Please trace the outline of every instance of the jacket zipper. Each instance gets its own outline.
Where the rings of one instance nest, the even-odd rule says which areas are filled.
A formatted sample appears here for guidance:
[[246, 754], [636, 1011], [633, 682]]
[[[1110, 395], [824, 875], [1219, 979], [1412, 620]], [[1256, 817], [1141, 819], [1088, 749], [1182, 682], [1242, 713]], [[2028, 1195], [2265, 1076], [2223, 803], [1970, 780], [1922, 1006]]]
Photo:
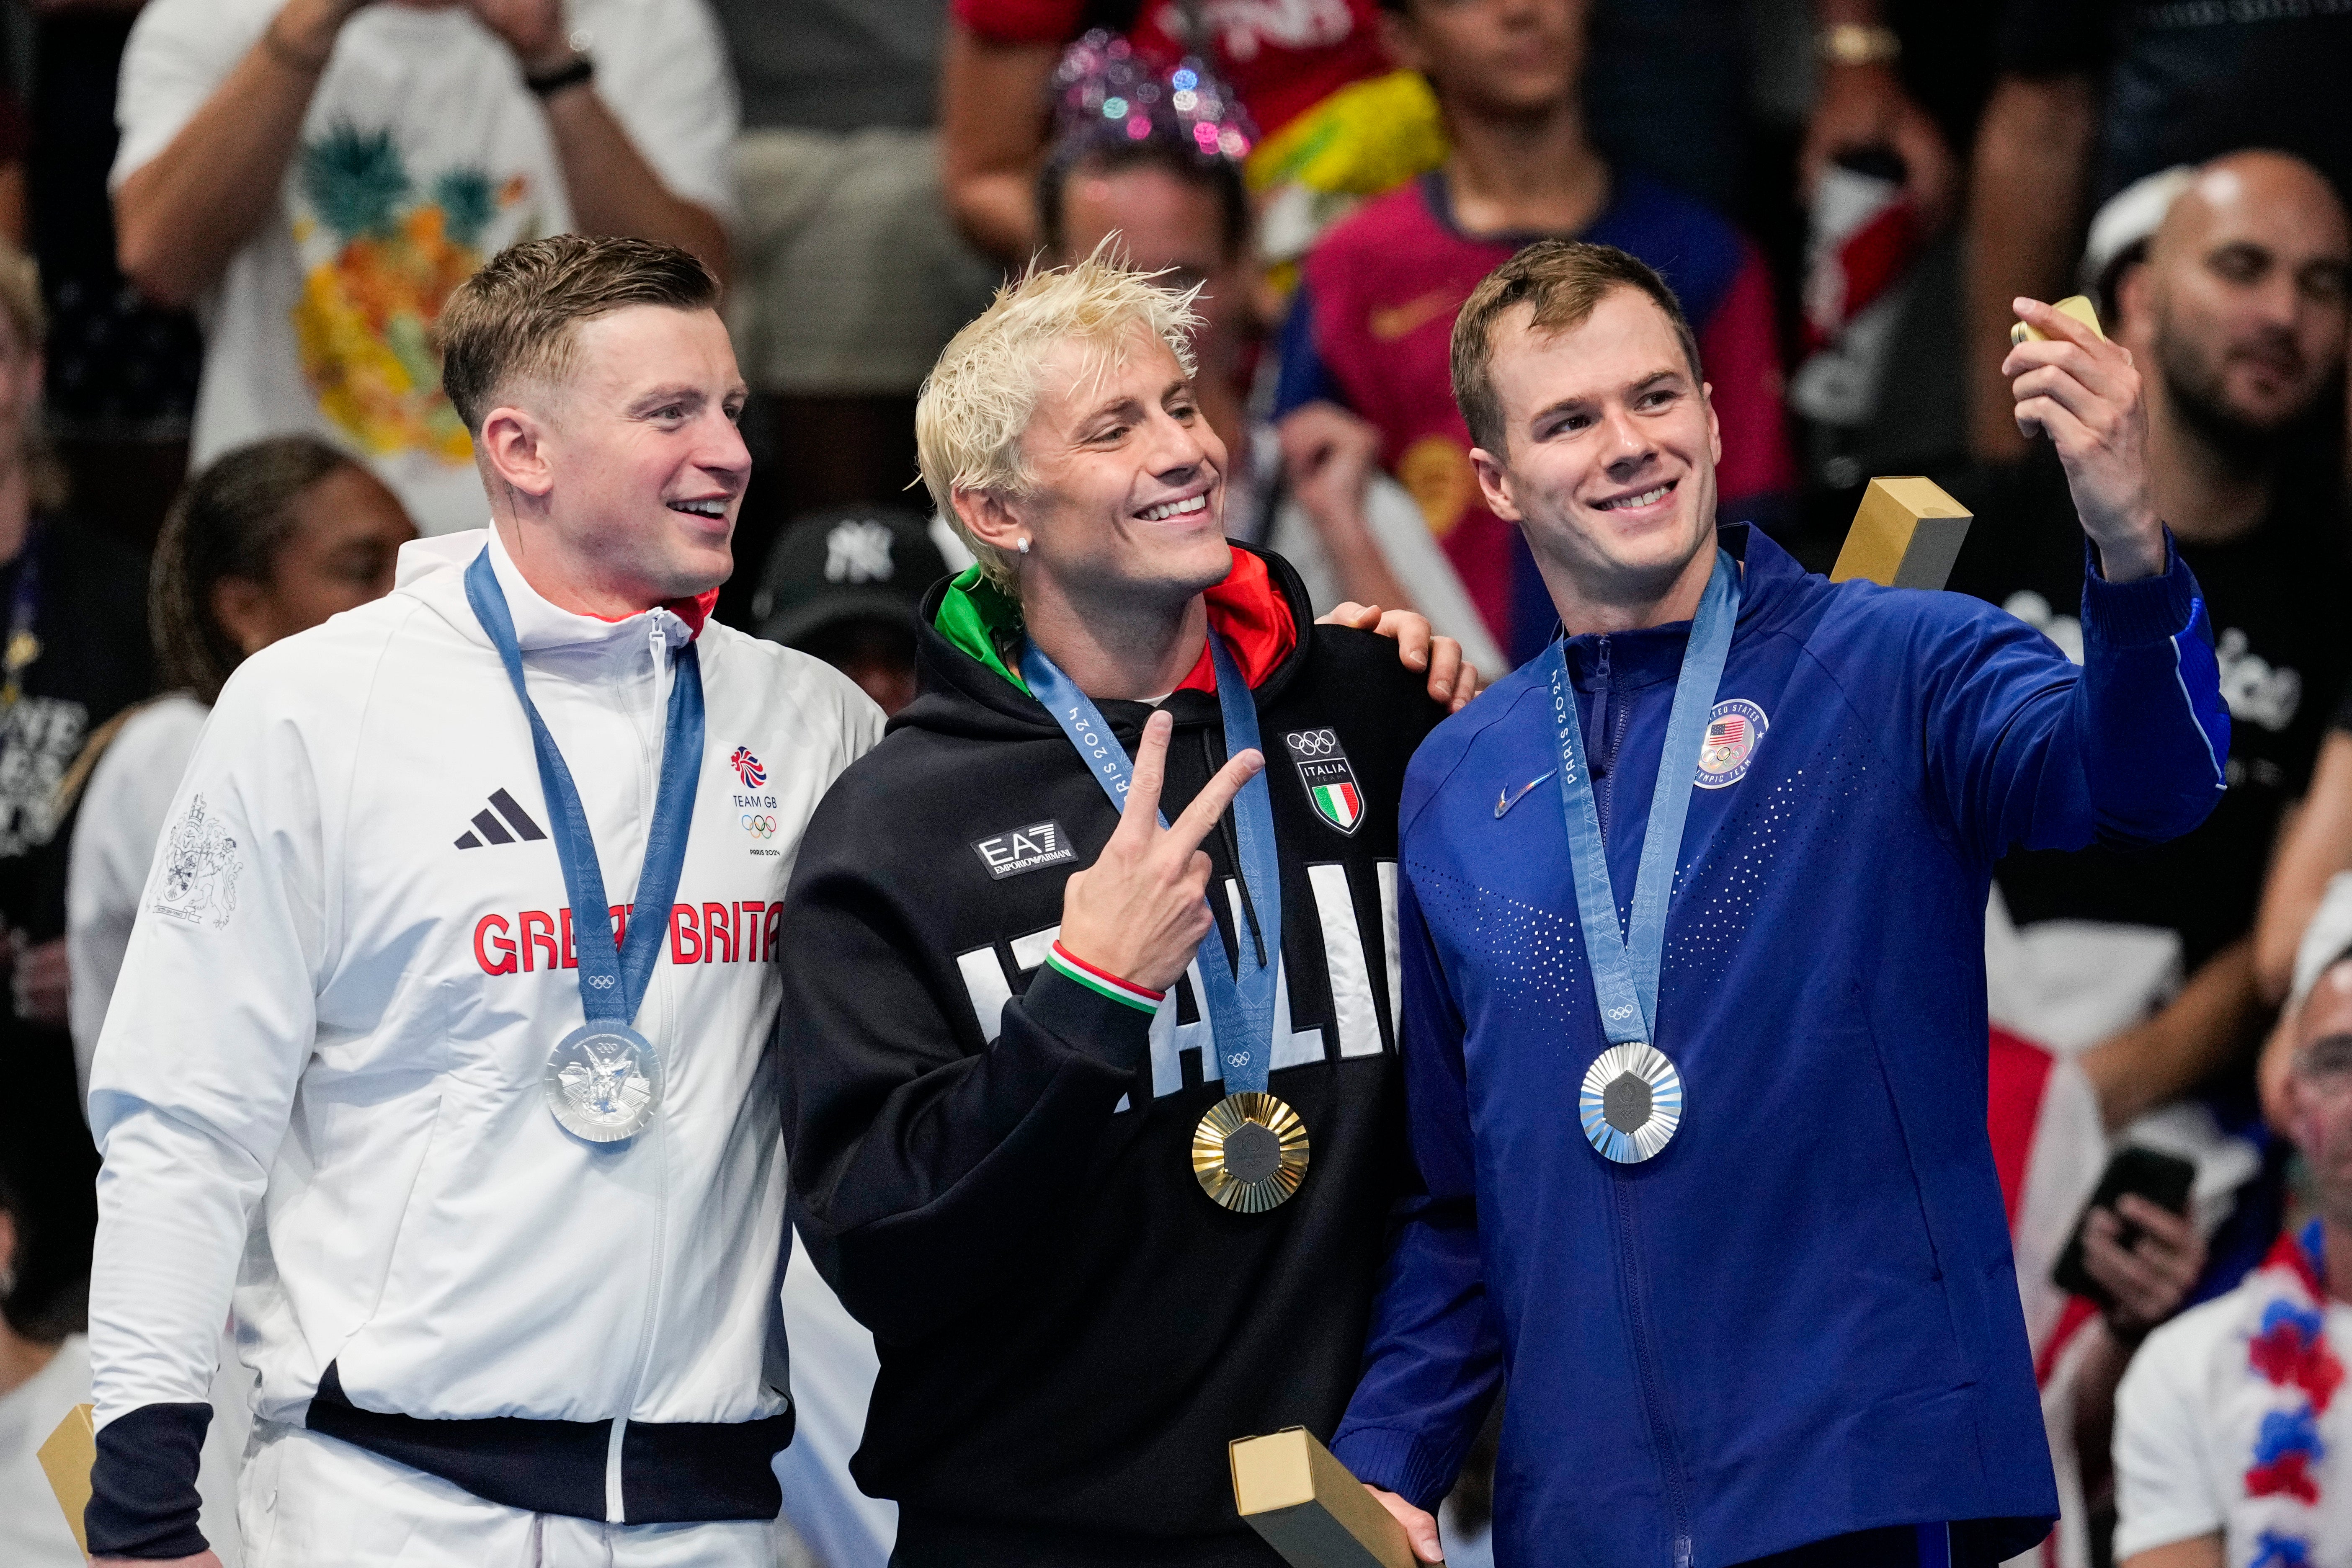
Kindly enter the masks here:
[[1695, 1558], [1684, 1482], [1666, 1417], [1663, 1390], [1652, 1342], [1654, 1334], [1649, 1320], [1646, 1286], [1635, 1235], [1635, 1194], [1625, 1171], [1612, 1167], [1616, 1188], [1613, 1208], [1633, 1347], [1644, 1415], [1665, 1495], [1673, 1537], [1672, 1568], [1689, 1568]]
[[[626, 1522], [626, 1500], [623, 1461], [626, 1428], [642, 1395], [658, 1319], [666, 1305], [660, 1291], [667, 1242], [667, 1172], [666, 1137], [667, 1089], [676, 1063], [666, 1063], [664, 1093], [646, 1131], [655, 1139], [656, 1195], [651, 1254], [633, 1381], [625, 1405], [614, 1416], [606, 1458], [607, 1522]], [[667, 693], [663, 679], [667, 640], [656, 610], [649, 626], [648, 640], [655, 700], [653, 710], [666, 738]], [[634, 725], [639, 747], [645, 819], [650, 825], [658, 805], [660, 758], [647, 750], [644, 724]], [[657, 962], [648, 984], [661, 984], [667, 1004], [669, 986]], [[667, 927], [672, 912], [666, 909], [651, 912]], [[632, 922], [647, 913], [633, 907]], [[665, 1015], [674, 1016], [674, 1009], [665, 1005]]]
[[[1616, 1237], [1626, 1291], [1632, 1339], [1644, 1415], [1665, 1495], [1673, 1537], [1672, 1568], [1689, 1568], [1695, 1557], [1683, 1479], [1671, 1439], [1648, 1312], [1646, 1284], [1635, 1232], [1635, 1194], [1624, 1170], [1612, 1166]], [[1612, 675], [1610, 637], [1605, 634], [1599, 638], [1593, 678], [1598, 706], [1596, 728], [1602, 741], [1592, 773], [1601, 785], [1595, 806], [1605, 848], [1617, 771], [1616, 758], [1630, 721], [1631, 705], [1621, 705], [1612, 712]]]

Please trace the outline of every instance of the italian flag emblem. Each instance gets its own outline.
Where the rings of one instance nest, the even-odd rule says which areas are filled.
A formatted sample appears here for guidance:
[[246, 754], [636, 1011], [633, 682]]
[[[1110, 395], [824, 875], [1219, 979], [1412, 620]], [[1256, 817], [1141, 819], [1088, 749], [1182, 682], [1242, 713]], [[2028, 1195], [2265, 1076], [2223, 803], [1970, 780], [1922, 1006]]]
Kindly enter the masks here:
[[1332, 828], [1351, 836], [1365, 816], [1362, 793], [1334, 730], [1321, 729], [1286, 734], [1284, 739], [1315, 813]]
[[1356, 785], [1350, 781], [1333, 784], [1312, 785], [1308, 793], [1319, 816], [1344, 833], [1351, 831], [1361, 816], [1361, 800]]

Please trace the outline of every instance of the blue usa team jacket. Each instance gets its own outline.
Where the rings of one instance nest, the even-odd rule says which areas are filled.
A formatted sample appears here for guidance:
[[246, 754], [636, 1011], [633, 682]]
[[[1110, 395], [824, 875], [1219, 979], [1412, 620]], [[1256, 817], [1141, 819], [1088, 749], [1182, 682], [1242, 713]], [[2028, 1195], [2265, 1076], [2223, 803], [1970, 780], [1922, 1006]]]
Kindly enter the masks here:
[[[1744, 595], [1714, 716], [1743, 720], [1698, 771], [1668, 917], [1654, 1042], [1678, 1066], [1686, 1099], [1676, 1136], [1646, 1163], [1613, 1165], [1584, 1141], [1577, 1111], [1581, 1078], [1605, 1047], [1579, 927], [1544, 658], [1521, 668], [1435, 731], [1412, 761], [1401, 801], [1402, 1036], [1412, 1147], [1426, 1190], [1401, 1209], [1360, 1384], [1333, 1447], [1358, 1476], [1434, 1509], [1508, 1367], [1496, 1509], [1499, 1563], [1717, 1568], [1850, 1531], [1898, 1523], [1981, 1521], [1955, 1535], [1999, 1557], [2040, 1540], [2058, 1508], [1987, 1128], [1987, 1013], [1982, 931], [1991, 865], [2008, 848], [2161, 842], [2198, 826], [2221, 795], [2228, 723], [2199, 588], [2175, 553], [2160, 578], [2085, 584], [2080, 670], [2038, 632], [1979, 600], [1809, 576], [1761, 533], [1732, 526], [1720, 542], [1745, 563]], [[1570, 640], [1569, 657], [1621, 921], [1627, 915], [1687, 624]]]

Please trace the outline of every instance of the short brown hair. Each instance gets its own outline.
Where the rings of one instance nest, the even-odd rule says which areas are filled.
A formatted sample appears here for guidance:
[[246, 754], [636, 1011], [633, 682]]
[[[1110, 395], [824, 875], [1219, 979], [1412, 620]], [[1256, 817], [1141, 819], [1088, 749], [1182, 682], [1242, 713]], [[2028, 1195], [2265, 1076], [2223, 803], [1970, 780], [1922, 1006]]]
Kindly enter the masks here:
[[1452, 334], [1450, 353], [1454, 394], [1475, 445], [1499, 457], [1507, 450], [1504, 417], [1491, 378], [1494, 331], [1501, 317], [1522, 303], [1532, 307], [1531, 328], [1550, 336], [1580, 327], [1607, 295], [1622, 288], [1638, 289], [1658, 306], [1671, 323], [1695, 380], [1704, 380], [1695, 335], [1675, 295], [1656, 271], [1633, 255], [1611, 246], [1549, 239], [1528, 245], [1482, 280], [1459, 310]]
[[445, 392], [469, 432], [479, 435], [482, 420], [505, 385], [519, 378], [558, 379], [564, 374], [578, 323], [634, 305], [655, 305], [687, 310], [716, 308], [718, 281], [700, 260], [682, 248], [638, 238], [561, 235], [517, 244], [501, 251], [449, 293], [436, 323]]

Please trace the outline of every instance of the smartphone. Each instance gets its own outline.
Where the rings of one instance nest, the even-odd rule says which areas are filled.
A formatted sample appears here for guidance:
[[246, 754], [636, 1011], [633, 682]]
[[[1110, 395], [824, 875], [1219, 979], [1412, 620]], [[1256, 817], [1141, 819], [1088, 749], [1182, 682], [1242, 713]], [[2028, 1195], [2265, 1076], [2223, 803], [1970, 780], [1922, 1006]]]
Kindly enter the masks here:
[[[2135, 1194], [2176, 1215], [2186, 1215], [2197, 1168], [2189, 1160], [2130, 1144], [2116, 1151], [2074, 1228], [2053, 1272], [2053, 1280], [2061, 1289], [2090, 1299], [2104, 1310], [2116, 1306], [2111, 1293], [2087, 1272], [2084, 1259], [2085, 1226], [2093, 1208], [2113, 1209], [2123, 1194]], [[2122, 1227], [2117, 1240], [2125, 1248], [2134, 1247], [2144, 1232], [2121, 1215]]]

